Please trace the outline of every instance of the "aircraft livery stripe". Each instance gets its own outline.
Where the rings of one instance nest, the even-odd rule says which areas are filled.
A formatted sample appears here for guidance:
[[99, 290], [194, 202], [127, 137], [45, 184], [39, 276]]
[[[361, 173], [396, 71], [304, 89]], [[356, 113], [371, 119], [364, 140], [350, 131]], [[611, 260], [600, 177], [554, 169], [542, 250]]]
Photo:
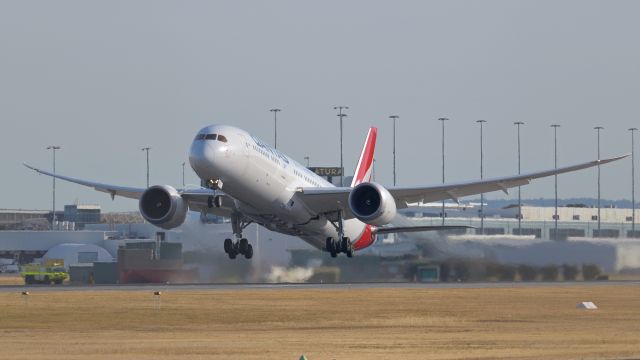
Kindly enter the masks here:
[[360, 250], [365, 248], [368, 247], [373, 244], [374, 240], [374, 235], [372, 229], [370, 225], [366, 225], [362, 233], [358, 239], [353, 243], [353, 249], [356, 250]]

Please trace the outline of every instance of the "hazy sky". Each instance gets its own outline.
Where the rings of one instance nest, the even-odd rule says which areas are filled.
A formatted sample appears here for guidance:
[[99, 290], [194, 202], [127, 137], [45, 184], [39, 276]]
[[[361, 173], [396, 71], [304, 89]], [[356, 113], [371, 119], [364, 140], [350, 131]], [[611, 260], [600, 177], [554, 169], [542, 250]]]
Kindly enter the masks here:
[[[427, 185], [441, 182], [440, 117], [452, 118], [446, 125], [447, 179], [454, 182], [479, 178], [479, 130], [475, 120], [485, 118], [485, 177], [515, 174], [517, 169], [515, 121], [522, 121], [522, 171], [553, 168], [553, 131], [548, 125], [559, 122], [559, 165], [566, 165], [596, 158], [594, 125], [602, 125], [601, 152], [603, 157], [630, 152], [629, 127], [640, 126], [640, 21], [640, 1], [293, 1], [1, 1], [0, 6], [0, 164], [2, 179], [0, 208], [49, 208], [51, 204], [51, 180], [21, 167], [24, 161], [50, 170], [52, 154], [44, 148], [51, 144], [62, 145], [57, 158], [58, 173], [122, 185], [145, 186], [145, 156], [140, 147], [151, 146], [151, 183], [181, 185], [181, 166], [196, 130], [210, 123], [238, 125], [272, 143], [273, 135], [272, 107], [279, 107], [279, 148], [301, 162], [309, 155], [313, 166], [339, 164], [338, 121], [333, 105], [350, 106], [345, 123], [345, 171], [353, 172], [368, 125], [379, 126], [376, 179], [385, 185], [392, 182], [392, 127], [388, 115], [400, 115], [397, 131], [398, 185]], [[98, 203], [106, 210], [137, 210], [137, 201], [110, 198], [105, 194], [59, 181], [57, 203]], [[602, 198], [630, 198], [630, 160], [602, 167]], [[596, 196], [596, 170], [588, 170], [559, 178], [560, 197]], [[553, 197], [552, 177], [523, 188], [523, 197]], [[187, 183], [198, 183], [195, 174], [188, 168]], [[495, 192], [487, 198], [505, 197]]]

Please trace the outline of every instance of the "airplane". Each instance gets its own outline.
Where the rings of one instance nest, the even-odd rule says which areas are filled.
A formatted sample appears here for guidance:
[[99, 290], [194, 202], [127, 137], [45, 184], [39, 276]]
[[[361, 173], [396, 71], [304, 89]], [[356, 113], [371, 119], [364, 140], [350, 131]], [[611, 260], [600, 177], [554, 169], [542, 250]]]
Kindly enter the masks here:
[[231, 260], [242, 254], [247, 260], [253, 257], [253, 247], [241, 233], [249, 224], [256, 223], [270, 230], [297, 237], [335, 257], [342, 252], [349, 257], [373, 244], [378, 234], [456, 229], [469, 226], [428, 226], [394, 227], [390, 225], [398, 209], [406, 208], [409, 203], [454, 200], [471, 195], [501, 190], [507, 193], [507, 189], [528, 184], [531, 180], [592, 167], [623, 159], [626, 155], [538, 172], [499, 178], [417, 187], [387, 187], [371, 181], [373, 160], [377, 135], [377, 127], [369, 128], [351, 185], [337, 187], [255, 136], [239, 128], [226, 125], [210, 125], [199, 130], [191, 144], [189, 154], [190, 166], [206, 186], [194, 189], [177, 189], [169, 185], [154, 185], [147, 188], [124, 187], [79, 179], [56, 174], [24, 164], [28, 168], [42, 174], [89, 187], [109, 194], [138, 200], [140, 213], [147, 222], [164, 229], [178, 228], [183, 223], [188, 210], [230, 218], [235, 239], [224, 239], [224, 249]]

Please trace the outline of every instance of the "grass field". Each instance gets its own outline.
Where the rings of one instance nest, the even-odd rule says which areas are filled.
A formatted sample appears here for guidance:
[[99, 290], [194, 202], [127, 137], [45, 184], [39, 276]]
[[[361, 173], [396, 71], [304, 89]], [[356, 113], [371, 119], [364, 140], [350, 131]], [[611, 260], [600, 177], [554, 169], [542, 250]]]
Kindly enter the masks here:
[[[631, 285], [609, 286], [586, 286], [582, 287], [550, 287], [471, 289], [340, 289], [169, 291], [163, 293], [161, 303], [157, 303], [150, 291], [32, 291], [27, 303], [19, 291], [0, 294], [0, 359], [230, 359], [298, 359], [302, 353], [310, 359], [375, 359], [408, 358], [416, 359], [501, 358], [539, 359], [546, 358], [595, 359], [599, 358], [616, 359], [640, 358], [640, 287]], [[575, 309], [579, 301], [593, 301], [601, 308], [593, 311]]]
[[24, 279], [18, 274], [0, 274], [0, 286], [5, 285], [24, 285]]

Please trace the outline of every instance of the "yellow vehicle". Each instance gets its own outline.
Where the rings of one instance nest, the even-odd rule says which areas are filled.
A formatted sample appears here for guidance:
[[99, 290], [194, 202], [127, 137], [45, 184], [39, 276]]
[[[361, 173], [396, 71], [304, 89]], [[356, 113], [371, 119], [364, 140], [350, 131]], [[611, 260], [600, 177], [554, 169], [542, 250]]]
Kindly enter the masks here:
[[24, 278], [25, 284], [61, 284], [69, 276], [64, 266], [64, 261], [56, 259], [49, 259], [41, 263], [34, 263], [22, 266], [21, 276]]

